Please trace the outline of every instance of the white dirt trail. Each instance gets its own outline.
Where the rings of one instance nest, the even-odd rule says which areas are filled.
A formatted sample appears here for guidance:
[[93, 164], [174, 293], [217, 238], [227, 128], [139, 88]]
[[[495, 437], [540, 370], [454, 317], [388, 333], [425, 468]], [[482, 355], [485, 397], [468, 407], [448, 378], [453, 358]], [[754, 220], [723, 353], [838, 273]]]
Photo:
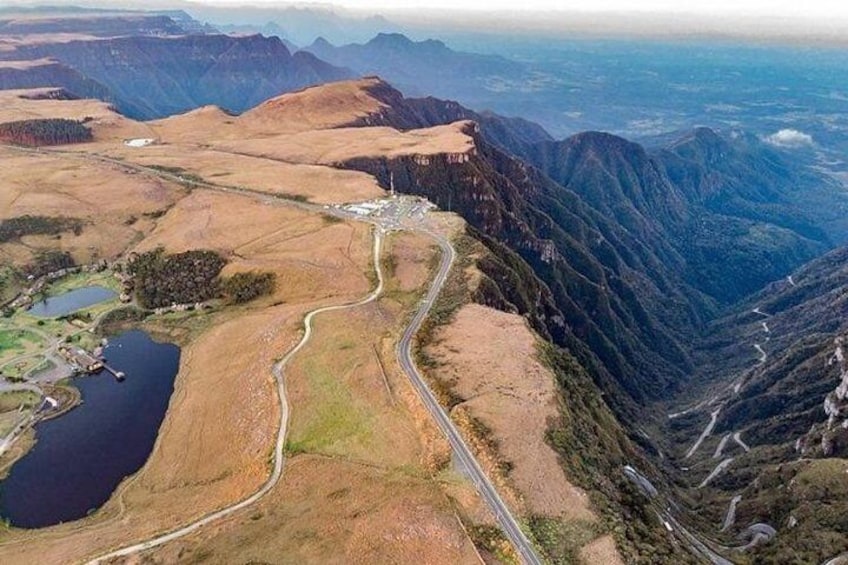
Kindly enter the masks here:
[[297, 353], [304, 347], [311, 337], [313, 331], [312, 321], [317, 314], [359, 307], [375, 301], [383, 292], [384, 280], [380, 265], [380, 252], [382, 240], [382, 228], [375, 228], [375, 233], [373, 250], [374, 258], [374, 266], [378, 279], [377, 287], [364, 298], [356, 302], [346, 304], [323, 307], [310, 311], [304, 318], [304, 333], [301, 339], [273, 368], [281, 410], [277, 438], [274, 451], [274, 469], [265, 484], [251, 496], [239, 502], [216, 511], [177, 529], [136, 544], [125, 547], [99, 556], [87, 562], [90, 565], [99, 564], [118, 557], [124, 557], [174, 541], [196, 531], [202, 527], [246, 508], [258, 502], [276, 486], [281, 478], [285, 462], [284, 451], [289, 419], [289, 407], [286, 396], [284, 368]]

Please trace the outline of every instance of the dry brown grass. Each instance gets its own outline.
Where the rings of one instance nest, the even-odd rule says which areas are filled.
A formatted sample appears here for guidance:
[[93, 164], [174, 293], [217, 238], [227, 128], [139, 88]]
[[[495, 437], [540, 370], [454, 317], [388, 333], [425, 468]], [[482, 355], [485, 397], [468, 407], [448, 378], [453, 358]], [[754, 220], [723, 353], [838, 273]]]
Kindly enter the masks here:
[[0, 148], [0, 219], [24, 215], [67, 216], [83, 219], [86, 223], [80, 235], [66, 234], [59, 240], [47, 236], [25, 237], [21, 243], [0, 244], [0, 259], [12, 260], [18, 264], [25, 264], [31, 259], [33, 250], [49, 248], [70, 251], [79, 262], [86, 262], [95, 257], [114, 258], [153, 227], [153, 222], [144, 215], [167, 209], [184, 194], [183, 190], [173, 184], [139, 175], [132, 175], [115, 165], [91, 162], [49, 153], [22, 153], [10, 148]]
[[155, 230], [137, 248], [140, 252], [161, 245], [171, 252], [202, 248], [217, 250], [230, 260], [223, 274], [249, 269], [271, 271], [277, 273], [277, 291], [265, 301], [303, 302], [332, 297], [364, 294], [369, 286], [365, 274], [370, 258], [370, 227], [360, 223], [328, 223], [320, 216], [292, 208], [265, 203], [255, 198], [197, 190], [177, 203], [159, 222]]
[[278, 563], [479, 563], [475, 551], [437, 485], [430, 481], [345, 460], [311, 455], [300, 455], [289, 462], [282, 482], [269, 498], [255, 509], [216, 524], [198, 535], [168, 545], [144, 556], [156, 563], [186, 562], [203, 559], [216, 563], [255, 562]]
[[556, 387], [552, 373], [537, 360], [537, 342], [523, 318], [471, 303], [460, 309], [451, 323], [439, 331], [435, 338], [436, 346], [430, 349], [430, 354], [443, 365], [435, 371], [435, 377], [454, 383], [453, 390], [466, 401], [458, 406], [488, 426], [499, 443], [499, 456], [514, 464], [509, 478], [526, 503], [528, 511], [537, 514], [587, 520], [594, 520], [586, 494], [569, 483], [552, 448], [545, 443], [545, 435], [549, 420], [556, 417]]
[[[250, 269], [275, 272], [278, 280], [274, 295], [220, 314], [184, 348], [175, 392], [155, 449], [142, 471], [123, 485], [105, 507], [88, 519], [35, 532], [11, 532], [0, 538], [0, 561], [11, 563], [61, 563], [78, 560], [168, 529], [246, 496], [265, 481], [278, 413], [270, 367], [297, 339], [303, 314], [315, 306], [357, 299], [367, 292], [371, 242], [367, 225], [338, 222], [249, 196], [194, 190], [190, 194], [142, 174], [128, 174], [124, 168], [55, 154], [24, 157], [1, 149], [0, 158], [21, 160], [7, 178], [18, 188], [0, 190], [0, 213], [74, 214], [100, 223], [111, 217], [125, 230], [110, 232], [108, 222], [92, 247], [103, 253], [163, 246], [171, 252], [202, 248], [218, 250], [230, 260], [224, 274]], [[258, 505], [149, 555], [162, 562], [191, 559], [337, 562], [364, 561], [473, 562], [479, 559], [455, 514], [455, 507], [476, 522], [492, 520], [469, 484], [449, 470], [450, 449], [394, 359], [395, 341], [428, 279], [432, 243], [418, 235], [391, 236], [394, 274], [385, 298], [367, 307], [317, 317], [314, 338], [288, 369], [288, 391], [292, 414], [289, 447], [293, 454], [280, 486]], [[377, 195], [375, 181], [364, 175], [232, 154], [242, 152], [305, 164], [328, 163], [364, 155], [420, 155], [469, 152], [472, 143], [459, 124], [403, 133], [388, 128], [306, 129], [335, 127], [375, 110], [375, 101], [364, 93], [361, 82], [348, 82], [282, 97], [237, 120], [212, 107], [152, 124], [136, 124], [86, 101], [32, 107], [12, 99], [19, 109], [48, 117], [75, 117], [94, 109], [95, 143], [72, 147], [75, 152], [96, 151], [144, 164], [183, 168], [212, 182], [306, 196], [318, 202], [335, 202]], [[501, 447], [488, 461], [503, 457], [516, 464], [508, 481], [512, 502], [531, 512], [584, 519], [593, 517], [583, 495], [569, 484], [543, 439], [546, 419], [555, 413], [552, 376], [535, 360], [535, 340], [520, 318], [467, 306], [441, 334], [435, 351], [449, 379], [456, 372], [458, 391], [469, 400], [462, 408], [491, 428]], [[170, 207], [166, 216], [130, 229], [121, 222], [133, 213]], [[164, 144], [138, 149], [122, 147], [123, 138], [149, 136]], [[462, 228], [455, 218], [439, 214], [434, 221], [445, 233]]]
[[392, 263], [394, 279], [397, 283], [397, 291], [405, 293], [417, 291], [427, 284], [430, 275], [429, 270], [431, 258], [437, 251], [436, 245], [431, 239], [412, 232], [402, 232], [391, 235], [390, 241], [390, 251], [393, 258]]
[[395, 157], [409, 155], [431, 155], [447, 153], [466, 153], [473, 149], [473, 140], [462, 131], [466, 122], [458, 122], [447, 125], [403, 132], [386, 127], [354, 128], [308, 131], [263, 138], [244, 138], [212, 142], [215, 147], [222, 150], [278, 159], [295, 163], [320, 164], [334, 164], [358, 157]]
[[[409, 309], [393, 301], [382, 301], [356, 309], [317, 316], [312, 339], [287, 369], [287, 393], [292, 412], [288, 442], [290, 456], [281, 484], [257, 505], [176, 542], [149, 552], [144, 558], [166, 563], [204, 558], [219, 563], [246, 561], [298, 563], [401, 562], [451, 563], [478, 563], [477, 555], [458, 518], [441, 482], [432, 478], [435, 444], [444, 461], [446, 445], [392, 356], [394, 341]], [[403, 265], [414, 248], [414, 263], [426, 259], [417, 252], [428, 247], [425, 239], [404, 236], [402, 245], [392, 245], [400, 271], [418, 272], [417, 283], [427, 283], [426, 271]], [[459, 481], [448, 486], [464, 498], [472, 498], [469, 484]], [[384, 377], [378, 355], [387, 371]]]
[[379, 197], [385, 194], [372, 176], [360, 172], [340, 170], [324, 166], [290, 164], [275, 160], [247, 156], [201, 148], [196, 146], [165, 144], [133, 149], [122, 145], [109, 148], [102, 153], [146, 166], [154, 165], [180, 168], [211, 183], [229, 186], [244, 187], [273, 194], [303, 197], [314, 203], [326, 204], [365, 200]]
[[624, 562], [617, 549], [614, 540], [611, 535], [606, 535], [600, 537], [581, 548], [579, 555], [582, 562], [588, 565], [623, 565]]
[[208, 105], [188, 112], [149, 122], [146, 123], [156, 135], [152, 136], [157, 139], [166, 140], [171, 143], [201, 144], [207, 144], [213, 139], [221, 139], [245, 135], [235, 124], [237, 118], [230, 115], [217, 106]]
[[[431, 376], [450, 384], [454, 392], [465, 400], [454, 408], [452, 416], [458, 424], [511, 507], [526, 515], [545, 516], [584, 526], [598, 521], [585, 492], [570, 483], [562, 468], [554, 451], [544, 440], [549, 423], [557, 414], [557, 392], [553, 374], [538, 361], [537, 340], [522, 317], [474, 304], [461, 307], [452, 322], [438, 330], [426, 353], [437, 362], [429, 371]], [[579, 556], [583, 563], [619, 565], [623, 563], [611, 535], [599, 537], [580, 549]], [[471, 505], [467, 511], [475, 520], [486, 523], [486, 517]], [[510, 470], [505, 471], [503, 463], [509, 463]]]
[[285, 133], [291, 133], [333, 128], [348, 124], [358, 119], [378, 112], [386, 106], [371, 96], [365, 89], [378, 83], [378, 79], [367, 78], [353, 81], [343, 81], [306, 89], [298, 92], [285, 94], [267, 101], [239, 117], [239, 124], [256, 135], [264, 136]]
[[[470, 303], [459, 310], [450, 324], [439, 329], [427, 353], [437, 364], [430, 371], [431, 376], [451, 384], [453, 392], [465, 400], [453, 409], [453, 417], [465, 431], [484, 465], [500, 485], [510, 505], [524, 514], [550, 517], [578, 523], [590, 523], [598, 521], [585, 492], [570, 483], [559, 462], [556, 452], [544, 441], [549, 422], [557, 416], [557, 392], [553, 374], [537, 358], [537, 340], [522, 317]], [[586, 563], [622, 563], [612, 539], [607, 535], [594, 541], [580, 551]], [[476, 422], [481, 422], [487, 431], [482, 431]], [[507, 463], [510, 470], [504, 471], [503, 463]]]

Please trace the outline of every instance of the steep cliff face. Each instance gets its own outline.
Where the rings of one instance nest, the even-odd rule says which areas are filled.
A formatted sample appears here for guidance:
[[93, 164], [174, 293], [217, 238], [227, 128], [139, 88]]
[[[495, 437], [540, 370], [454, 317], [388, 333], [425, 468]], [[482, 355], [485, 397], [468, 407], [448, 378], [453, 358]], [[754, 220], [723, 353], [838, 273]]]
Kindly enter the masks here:
[[121, 111], [134, 118], [153, 118], [183, 112], [203, 105], [214, 104], [235, 112], [242, 111], [278, 94], [311, 85], [350, 77], [350, 72], [330, 65], [308, 54], [291, 55], [279, 39], [259, 36], [231, 37], [220, 35], [193, 35], [180, 37], [127, 37], [96, 41], [77, 41], [61, 44], [24, 46], [2, 56], [7, 60], [27, 60], [51, 58], [108, 88]]
[[680, 290], [687, 286], [670, 271], [669, 264], [680, 260], [672, 255], [660, 258], [628, 232], [586, 204], [574, 193], [547, 179], [535, 169], [487, 144], [477, 128], [466, 132], [474, 138], [474, 148], [466, 153], [351, 160], [340, 165], [374, 174], [386, 188], [392, 183], [396, 190], [426, 196], [442, 208], [459, 213], [480, 232], [515, 251], [532, 267], [554, 301], [527, 305], [527, 314], [544, 334], [575, 352], [584, 363], [596, 368], [596, 376], [621, 412], [631, 412], [633, 405], [668, 393], [689, 369], [688, 358], [677, 340], [699, 323], [699, 310], [691, 304], [696, 297]]
[[519, 118], [509, 118], [489, 112], [478, 113], [450, 100], [442, 100], [434, 97], [416, 98], [407, 98], [399, 91], [378, 77], [370, 77], [370, 85], [365, 88], [368, 95], [382, 104], [381, 110], [355, 121], [349, 125], [356, 127], [386, 126], [401, 130], [408, 130], [446, 124], [466, 120], [476, 122], [487, 142], [492, 144], [514, 155], [523, 156], [537, 143], [552, 141], [551, 136], [538, 124]]

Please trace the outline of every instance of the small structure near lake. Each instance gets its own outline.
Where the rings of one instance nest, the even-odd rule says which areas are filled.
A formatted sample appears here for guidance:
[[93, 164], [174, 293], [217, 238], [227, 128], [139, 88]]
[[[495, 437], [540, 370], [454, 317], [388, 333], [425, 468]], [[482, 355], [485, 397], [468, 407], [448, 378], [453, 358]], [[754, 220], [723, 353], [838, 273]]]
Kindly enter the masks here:
[[102, 360], [87, 352], [83, 348], [60, 346], [59, 351], [65, 358], [77, 371], [87, 373], [94, 373], [104, 368], [104, 364]]

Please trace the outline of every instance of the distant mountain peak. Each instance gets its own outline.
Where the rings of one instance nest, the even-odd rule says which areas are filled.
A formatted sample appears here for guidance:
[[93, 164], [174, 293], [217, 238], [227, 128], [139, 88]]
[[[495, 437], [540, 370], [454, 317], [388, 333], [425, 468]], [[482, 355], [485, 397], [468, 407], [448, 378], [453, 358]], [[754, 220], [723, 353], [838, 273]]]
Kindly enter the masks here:
[[430, 50], [449, 50], [443, 42], [438, 40], [430, 39], [418, 42], [412, 40], [402, 33], [390, 33], [384, 32], [378, 34], [364, 45], [367, 47], [397, 50], [419, 49]]
[[309, 49], [316, 48], [332, 48], [335, 46], [330, 43], [327, 39], [322, 36], [318, 36], [309, 47]]
[[405, 35], [401, 33], [393, 32], [395, 33], [390, 33], [380, 32], [366, 44], [372, 46], [383, 46], [396, 47], [400, 46], [404, 47], [413, 45], [414, 42]]
[[647, 160], [647, 154], [642, 146], [619, 136], [610, 133], [598, 131], [587, 131], [573, 135], [565, 140], [567, 146], [594, 154], [607, 160], [614, 155], [619, 155], [631, 159], [635, 157]]

